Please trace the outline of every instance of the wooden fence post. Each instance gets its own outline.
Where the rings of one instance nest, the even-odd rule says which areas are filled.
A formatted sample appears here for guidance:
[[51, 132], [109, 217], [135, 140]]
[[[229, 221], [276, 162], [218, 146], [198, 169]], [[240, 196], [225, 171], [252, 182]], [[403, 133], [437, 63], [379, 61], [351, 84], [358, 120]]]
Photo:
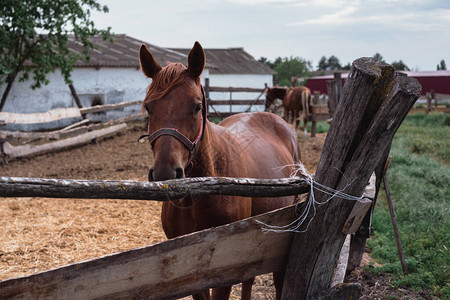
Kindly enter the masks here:
[[335, 90], [335, 109], [339, 104], [339, 103], [342, 93], [342, 77], [340, 72], [336, 72], [334, 73], [335, 83], [336, 81]]
[[[397, 77], [392, 66], [371, 58], [361, 58], [354, 61], [345, 85], [339, 105], [335, 112], [332, 125], [326, 139], [315, 177], [316, 182], [357, 197], [361, 196], [369, 178], [400, 125], [414, 103], [420, 95], [421, 87], [416, 79], [405, 77]], [[292, 243], [285, 276], [282, 299], [308, 299], [329, 288], [334, 268], [346, 235], [342, 231], [344, 224], [356, 201], [335, 198], [322, 205], [308, 215], [311, 220], [307, 231], [303, 233], [296, 233]], [[330, 196], [315, 190], [315, 201], [324, 203]]]
[[333, 117], [336, 108], [335, 97], [335, 93], [336, 95], [335, 88], [336, 80], [332, 79], [333, 80], [327, 80], [326, 82], [327, 86], [328, 104], [329, 112], [331, 117]]

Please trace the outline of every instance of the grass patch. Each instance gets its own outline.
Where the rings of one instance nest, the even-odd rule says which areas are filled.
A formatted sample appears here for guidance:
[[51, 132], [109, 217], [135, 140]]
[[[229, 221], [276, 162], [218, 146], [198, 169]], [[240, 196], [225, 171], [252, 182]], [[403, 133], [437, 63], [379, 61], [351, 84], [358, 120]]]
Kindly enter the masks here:
[[406, 259], [409, 275], [403, 276], [397, 250], [388, 208], [383, 195], [379, 198], [373, 220], [374, 236], [368, 240], [368, 245], [372, 250], [372, 256], [384, 266], [373, 269], [375, 273], [387, 272], [394, 275], [393, 286], [409, 286], [415, 289], [425, 289], [430, 291], [436, 296], [446, 299], [450, 298], [449, 270], [450, 256], [449, 250], [450, 232], [448, 217], [450, 213], [449, 199], [450, 195], [450, 175], [449, 160], [450, 138], [449, 116], [444, 114], [414, 114], [407, 117], [395, 136], [391, 150], [392, 161], [387, 176]]
[[[323, 133], [328, 132], [330, 126], [327, 122], [323, 121], [321, 121], [316, 123], [316, 133]], [[311, 132], [312, 123], [310, 122], [308, 122], [307, 125], [307, 131], [310, 132]]]

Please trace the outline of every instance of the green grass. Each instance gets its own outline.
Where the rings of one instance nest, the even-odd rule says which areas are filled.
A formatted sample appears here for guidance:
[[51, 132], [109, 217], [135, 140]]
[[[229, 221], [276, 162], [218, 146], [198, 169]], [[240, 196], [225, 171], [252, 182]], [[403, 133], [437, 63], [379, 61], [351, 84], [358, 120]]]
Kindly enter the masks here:
[[[317, 122], [316, 129], [316, 133], [323, 133], [328, 132], [330, 125], [326, 122], [320, 121], [322, 122]], [[313, 123], [309, 122], [307, 124], [307, 131], [310, 132], [311, 132], [311, 128], [312, 124]]]
[[394, 276], [393, 286], [409, 286], [415, 289], [426, 289], [442, 299], [450, 299], [450, 274], [449, 270], [450, 256], [449, 252], [450, 244], [450, 228], [449, 224], [450, 206], [450, 172], [449, 163], [450, 141], [450, 117], [445, 114], [415, 114], [408, 115], [394, 138], [391, 150], [392, 161], [387, 176], [406, 259], [409, 274], [404, 277], [401, 268], [389, 213], [385, 198], [379, 197], [373, 220], [374, 236], [368, 240], [368, 245], [372, 250], [372, 257], [378, 260], [383, 266], [374, 268], [373, 272], [378, 273], [387, 272]]

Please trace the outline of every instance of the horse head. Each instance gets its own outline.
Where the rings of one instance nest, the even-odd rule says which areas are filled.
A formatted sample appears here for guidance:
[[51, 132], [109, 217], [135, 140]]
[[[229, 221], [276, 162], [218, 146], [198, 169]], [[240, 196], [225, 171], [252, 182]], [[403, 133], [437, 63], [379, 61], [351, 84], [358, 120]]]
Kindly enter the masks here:
[[150, 169], [148, 177], [150, 181], [158, 180], [165, 180], [185, 177], [186, 169], [190, 167], [196, 147], [202, 138], [205, 129], [206, 115], [206, 101], [200, 79], [205, 63], [205, 54], [200, 44], [196, 42], [188, 56], [188, 68], [180, 63], [171, 63], [162, 68], [145, 45], [141, 45], [139, 53], [140, 63], [142, 72], [152, 80], [147, 92], [143, 105], [148, 114], [148, 135], [144, 135], [149, 139], [154, 157], [154, 164]]

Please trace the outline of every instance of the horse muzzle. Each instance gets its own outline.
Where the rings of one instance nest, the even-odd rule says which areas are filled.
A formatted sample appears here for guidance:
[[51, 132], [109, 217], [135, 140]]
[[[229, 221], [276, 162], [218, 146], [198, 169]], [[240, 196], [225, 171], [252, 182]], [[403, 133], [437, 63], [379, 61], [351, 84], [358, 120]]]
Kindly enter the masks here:
[[148, 180], [151, 181], [161, 181], [166, 180], [183, 178], [185, 177], [185, 173], [183, 168], [179, 167], [167, 168], [159, 168], [151, 167], [149, 171], [148, 176]]

